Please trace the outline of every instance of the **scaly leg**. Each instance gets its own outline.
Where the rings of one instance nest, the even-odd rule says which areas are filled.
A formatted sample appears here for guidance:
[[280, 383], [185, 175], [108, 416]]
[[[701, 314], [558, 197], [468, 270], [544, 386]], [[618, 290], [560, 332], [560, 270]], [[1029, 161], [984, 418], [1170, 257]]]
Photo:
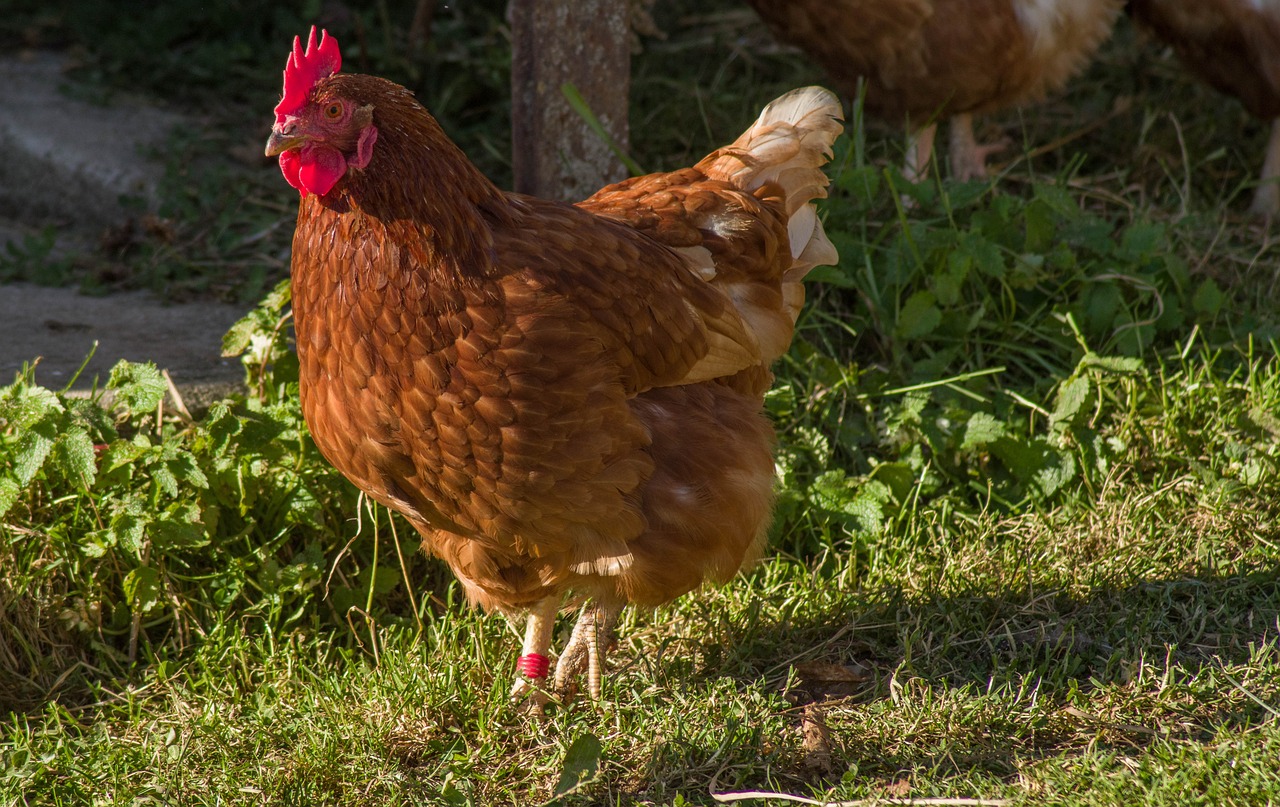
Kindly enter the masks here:
[[1273, 122], [1268, 146], [1258, 186], [1250, 210], [1254, 215], [1270, 218], [1276, 217], [1280, 212], [1280, 117]]
[[906, 178], [913, 183], [919, 183], [928, 177], [929, 165], [932, 155], [937, 126], [934, 122], [920, 129], [911, 131], [908, 135], [904, 173]]
[[570, 687], [572, 677], [586, 670], [587, 686], [591, 699], [599, 701], [602, 697], [602, 681], [606, 651], [614, 625], [620, 612], [620, 606], [603, 606], [592, 603], [585, 606], [557, 665], [556, 689], [564, 692]]
[[557, 612], [559, 607], [559, 597], [547, 597], [529, 610], [526, 625], [526, 633], [521, 655], [517, 662], [518, 676], [511, 693], [512, 700], [517, 700], [529, 696], [535, 707], [540, 707], [545, 700], [539, 690], [546, 678], [550, 662], [548, 655]]
[[949, 125], [949, 151], [952, 177], [961, 181], [986, 179], [988, 175], [986, 160], [988, 155], [1001, 151], [1008, 147], [1009, 143], [1006, 139], [993, 144], [978, 145], [974, 132], [972, 114], [963, 113], [952, 116]]
[[571, 679], [583, 669], [586, 662], [587, 647], [585, 639], [588, 624], [592, 625], [594, 631], [595, 611], [593, 605], [589, 604], [582, 608], [570, 636], [558, 658], [554, 685], [557, 692], [567, 692], [571, 684]]

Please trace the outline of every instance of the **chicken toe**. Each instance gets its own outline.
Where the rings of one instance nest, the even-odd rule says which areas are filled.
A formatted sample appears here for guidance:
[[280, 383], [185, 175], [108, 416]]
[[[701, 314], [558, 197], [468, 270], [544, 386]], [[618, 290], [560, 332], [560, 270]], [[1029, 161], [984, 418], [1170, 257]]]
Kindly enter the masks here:
[[574, 685], [574, 677], [586, 672], [588, 693], [592, 699], [598, 701], [602, 698], [602, 684], [604, 661], [611, 638], [612, 631], [621, 610], [617, 607], [606, 607], [592, 603], [584, 607], [567, 643], [558, 660], [555, 681], [556, 691], [569, 692]]

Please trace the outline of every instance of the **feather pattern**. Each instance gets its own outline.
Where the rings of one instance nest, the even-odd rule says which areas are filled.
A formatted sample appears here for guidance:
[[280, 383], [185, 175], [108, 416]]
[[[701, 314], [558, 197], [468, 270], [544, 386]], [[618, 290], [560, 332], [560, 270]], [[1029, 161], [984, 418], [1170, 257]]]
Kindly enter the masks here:
[[[310, 132], [308, 112], [336, 102], [368, 112], [377, 136], [369, 156], [324, 192], [301, 199], [293, 251], [293, 295], [303, 410], [317, 445], [329, 461], [372, 497], [406, 515], [422, 534], [425, 549], [448, 562], [474, 603], [511, 613], [573, 593], [605, 603], [659, 604], [710, 580], [725, 581], [760, 550], [771, 513], [773, 431], [761, 411], [770, 362], [786, 350], [803, 295], [798, 282], [813, 264], [836, 259], [810, 202], [826, 193], [822, 167], [840, 130], [840, 102], [828, 91], [810, 88], [779, 98], [741, 138], [688, 169], [627, 180], [574, 206], [501, 192], [476, 170], [407, 91], [381, 79], [338, 73], [318, 80], [292, 127]], [[366, 140], [359, 132], [318, 129], [350, 150]]]

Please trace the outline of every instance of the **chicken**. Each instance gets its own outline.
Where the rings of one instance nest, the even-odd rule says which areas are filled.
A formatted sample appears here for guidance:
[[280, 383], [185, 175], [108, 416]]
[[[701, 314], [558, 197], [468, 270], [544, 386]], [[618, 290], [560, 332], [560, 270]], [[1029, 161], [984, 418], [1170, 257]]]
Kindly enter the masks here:
[[1083, 68], [1109, 34], [1124, 0], [789, 0], [749, 0], [753, 7], [778, 38], [800, 47], [824, 69], [843, 93], [856, 98], [860, 79], [865, 85], [865, 109], [891, 122], [904, 122], [909, 130], [906, 173], [915, 182], [927, 175], [938, 118], [950, 118], [950, 172], [960, 180], [986, 177], [986, 155], [1003, 147], [977, 144], [971, 116], [1036, 100], [1058, 89]]
[[1251, 207], [1252, 213], [1272, 218], [1280, 212], [1280, 0], [1131, 0], [1128, 11], [1136, 21], [1172, 47], [1184, 64], [1217, 90], [1235, 96], [1258, 119], [1271, 122], [1271, 131], [1260, 179]]
[[293, 307], [303, 412], [319, 450], [337, 469], [375, 500], [403, 514], [422, 534], [424, 548], [450, 565], [471, 602], [514, 618], [527, 613], [526, 636], [513, 695], [542, 695], [555, 616], [566, 601], [583, 609], [555, 673], [563, 688], [585, 669], [591, 695], [599, 698], [604, 638], [624, 605], [657, 606], [710, 581], [725, 582], [761, 550], [772, 509], [773, 433], [762, 407], [771, 362], [787, 349], [804, 296], [801, 280], [810, 268], [837, 260], [810, 201], [826, 194], [822, 167], [841, 128], [839, 99], [823, 88], [798, 89], [773, 102], [739, 139], [688, 168], [612, 184], [576, 206], [500, 191], [471, 164], [408, 90], [380, 78], [342, 73], [336, 40], [313, 30], [305, 52], [296, 39], [266, 150], [301, 196], [292, 252]]

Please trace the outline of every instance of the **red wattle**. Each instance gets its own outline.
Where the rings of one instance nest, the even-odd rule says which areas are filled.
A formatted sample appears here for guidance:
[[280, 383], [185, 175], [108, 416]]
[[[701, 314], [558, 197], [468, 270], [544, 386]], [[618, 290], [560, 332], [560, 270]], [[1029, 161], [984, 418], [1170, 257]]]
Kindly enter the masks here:
[[300, 194], [306, 195], [299, 178], [300, 156], [297, 151], [287, 151], [280, 154], [279, 159], [279, 163], [283, 176], [289, 184], [300, 192]]
[[346, 162], [342, 154], [335, 149], [327, 148], [311, 148], [303, 150], [299, 174], [299, 178], [304, 188], [309, 192], [321, 196], [327, 194], [347, 170]]
[[322, 196], [329, 192], [347, 171], [347, 163], [342, 154], [335, 149], [324, 147], [305, 146], [300, 149], [283, 152], [279, 159], [282, 172], [286, 180], [304, 195], [310, 193]]

